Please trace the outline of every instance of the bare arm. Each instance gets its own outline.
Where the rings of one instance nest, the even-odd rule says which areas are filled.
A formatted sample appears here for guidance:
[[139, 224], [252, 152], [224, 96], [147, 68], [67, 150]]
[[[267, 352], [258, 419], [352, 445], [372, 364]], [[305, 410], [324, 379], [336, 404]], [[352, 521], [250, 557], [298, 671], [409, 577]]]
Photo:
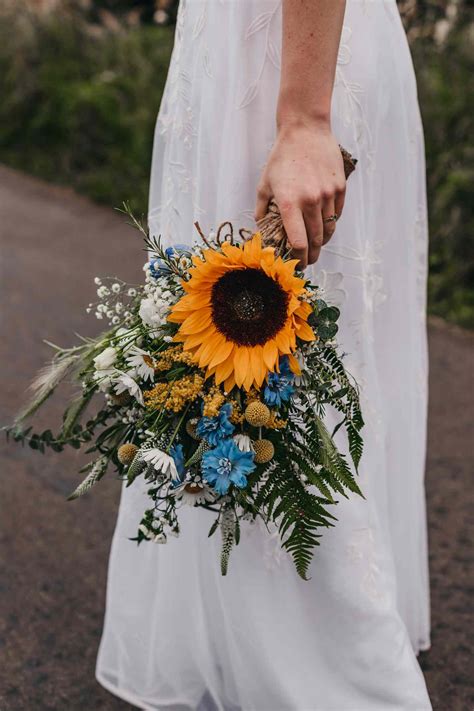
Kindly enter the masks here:
[[265, 214], [269, 200], [273, 197], [279, 206], [293, 252], [303, 267], [317, 260], [322, 246], [334, 234], [335, 222], [324, 223], [323, 219], [342, 212], [345, 192], [345, 181], [343, 163], [337, 142], [331, 132], [330, 111], [337, 56], [345, 8], [345, 0], [283, 0], [282, 70], [277, 115], [277, 138], [260, 181], [257, 199], [256, 218], [260, 219]]

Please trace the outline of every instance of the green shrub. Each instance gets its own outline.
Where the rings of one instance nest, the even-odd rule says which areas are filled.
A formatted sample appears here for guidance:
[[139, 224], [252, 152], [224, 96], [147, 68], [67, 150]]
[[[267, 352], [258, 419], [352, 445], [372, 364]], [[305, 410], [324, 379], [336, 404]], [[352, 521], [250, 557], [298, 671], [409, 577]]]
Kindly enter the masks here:
[[137, 210], [146, 211], [149, 171], [154, 127], [164, 85], [172, 43], [172, 30], [154, 27], [138, 28], [116, 33], [107, 32], [95, 27], [95, 33], [76, 15], [53, 15], [40, 19], [25, 15], [0, 25], [0, 159], [4, 162], [57, 183], [70, 185], [99, 201], [117, 205], [127, 198]]
[[436, 50], [431, 42], [421, 39], [414, 42], [412, 48], [417, 74], [420, 100], [425, 130], [430, 223], [430, 268], [429, 299], [431, 312], [468, 327], [474, 327], [474, 149], [472, 144], [474, 108], [474, 94], [472, 90], [472, 79], [474, 72], [473, 27], [462, 14], [442, 47]]

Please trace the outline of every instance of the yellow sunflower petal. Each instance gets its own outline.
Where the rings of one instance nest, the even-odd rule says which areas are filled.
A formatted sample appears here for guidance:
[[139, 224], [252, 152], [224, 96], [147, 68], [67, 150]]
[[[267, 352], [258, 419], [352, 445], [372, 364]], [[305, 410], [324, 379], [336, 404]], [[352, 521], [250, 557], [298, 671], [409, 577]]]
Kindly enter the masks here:
[[298, 361], [294, 355], [290, 353], [289, 355], [288, 353], [288, 360], [290, 368], [295, 375], [300, 376], [301, 374], [301, 369], [300, 365]]
[[[256, 383], [257, 388], [261, 388], [263, 382], [268, 372], [263, 359], [263, 346], [257, 345], [250, 350], [250, 356], [252, 379]], [[247, 389], [251, 389], [252, 381]]]
[[174, 313], [189, 311], [190, 312], [199, 308], [209, 306], [211, 299], [211, 290], [207, 291], [204, 291], [196, 293], [187, 294], [180, 299], [170, 310]]
[[278, 360], [278, 349], [276, 344], [274, 340], [269, 340], [263, 347], [263, 357], [264, 363], [268, 371], [273, 371]]
[[260, 264], [262, 250], [261, 237], [260, 233], [255, 233], [252, 238], [246, 241], [244, 245], [243, 252], [243, 262], [249, 267], [254, 268], [258, 268]]
[[299, 316], [305, 320], [306, 320], [311, 313], [312, 313], [313, 309], [309, 303], [307, 302], [299, 302], [299, 306], [295, 309], [294, 313]]
[[205, 367], [209, 362], [210, 358], [219, 344], [220, 338], [220, 334], [213, 334], [208, 338], [196, 352], [196, 358], [198, 363], [201, 368]]
[[277, 333], [275, 337], [275, 341], [279, 350], [281, 354], [286, 354], [290, 353], [291, 349], [290, 344], [289, 330], [286, 326]]
[[210, 308], [202, 308], [204, 309], [199, 309], [194, 312], [184, 320], [180, 328], [180, 329], [183, 334], [192, 335], [204, 330], [211, 324], [212, 318], [212, 313]]
[[233, 245], [229, 242], [223, 242], [222, 245], [222, 250], [227, 258], [232, 261], [233, 261], [235, 265], [241, 265], [243, 257], [243, 252], [240, 248]]
[[233, 373], [225, 380], [224, 385], [224, 389], [226, 393], [228, 393], [235, 387], [236, 383], [235, 378]]
[[297, 325], [297, 336], [302, 340], [308, 341], [312, 341], [316, 339], [316, 337], [313, 331], [309, 325], [304, 321], [300, 321]]
[[181, 339], [183, 343], [183, 348], [185, 351], [194, 349], [207, 340], [214, 332], [213, 327], [209, 327], [203, 331], [196, 334], [189, 335], [185, 334], [181, 334]]
[[215, 371], [215, 375], [216, 383], [219, 384], [226, 380], [229, 376], [234, 370], [234, 364], [233, 349], [227, 359], [221, 363], [216, 366]]
[[249, 349], [245, 346], [241, 346], [236, 348], [234, 352], [234, 372], [236, 384], [240, 387], [242, 386], [246, 377], [249, 366]]
[[234, 347], [233, 342], [227, 340], [221, 335], [221, 341], [217, 345], [214, 353], [210, 359], [208, 367], [212, 368], [226, 360], [230, 355]]

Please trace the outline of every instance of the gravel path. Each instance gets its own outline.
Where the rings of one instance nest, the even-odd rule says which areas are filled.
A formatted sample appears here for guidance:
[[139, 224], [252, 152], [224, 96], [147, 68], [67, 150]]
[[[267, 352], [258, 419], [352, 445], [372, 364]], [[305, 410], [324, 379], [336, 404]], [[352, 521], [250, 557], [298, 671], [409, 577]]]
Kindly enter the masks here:
[[[93, 495], [73, 504], [64, 499], [76, 484], [82, 456], [71, 450], [59, 457], [50, 452], [42, 456], [28, 450], [2, 442], [2, 475], [0, 479], [0, 657], [0, 711], [82, 711], [132, 709], [103, 690], [94, 680], [94, 666], [102, 622], [108, 550], [113, 528], [119, 488], [113, 477], [104, 480]], [[97, 274], [116, 274], [133, 281], [141, 280], [138, 238], [119, 215], [66, 191], [0, 167], [0, 282], [2, 310], [0, 424], [6, 423], [20, 404], [31, 375], [47, 358], [50, 350], [40, 341], [44, 337], [61, 344], [70, 343], [72, 331], [91, 334], [99, 325], [80, 308], [93, 298], [92, 278]], [[435, 710], [466, 711], [474, 710], [474, 693], [469, 672], [472, 593], [472, 531], [467, 524], [474, 505], [469, 490], [473, 459], [472, 437], [473, 405], [472, 352], [474, 335], [434, 320], [430, 322], [431, 388], [429, 448], [427, 481], [430, 529], [433, 631], [431, 651], [420, 656]], [[63, 403], [51, 403], [47, 419], [58, 423]]]

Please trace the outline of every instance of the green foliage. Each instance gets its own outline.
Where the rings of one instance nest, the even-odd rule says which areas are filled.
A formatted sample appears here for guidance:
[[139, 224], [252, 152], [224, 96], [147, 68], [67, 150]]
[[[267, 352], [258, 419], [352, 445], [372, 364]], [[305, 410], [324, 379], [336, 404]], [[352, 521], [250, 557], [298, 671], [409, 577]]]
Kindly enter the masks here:
[[474, 94], [472, 90], [472, 79], [474, 68], [473, 18], [467, 7], [460, 11], [457, 19], [443, 44], [436, 46], [431, 38], [422, 34], [412, 42], [412, 51], [417, 74], [419, 94], [425, 131], [430, 222], [430, 263], [429, 302], [431, 312], [467, 327], [474, 328], [474, 150], [472, 146], [474, 107]]
[[145, 211], [148, 197], [148, 177], [154, 126], [165, 80], [172, 42], [171, 30], [152, 27], [135, 29], [114, 33], [102, 29], [94, 33], [79, 14], [51, 15], [44, 18], [33, 18], [19, 11], [14, 15], [0, 17], [0, 160], [56, 183], [70, 185], [99, 201], [114, 205], [128, 199], [136, 210]]
[[[0, 161], [54, 182], [71, 186], [97, 200], [113, 206], [129, 199], [136, 211], [147, 212], [149, 169], [155, 121], [163, 90], [172, 43], [172, 28], [140, 27], [114, 32], [86, 23], [80, 14], [52, 14], [38, 19], [18, 9], [14, 15], [0, 15]], [[473, 69], [472, 19], [467, 3], [459, 3], [459, 14], [444, 44], [436, 44], [433, 38], [435, 22], [444, 17], [446, 3], [423, 0], [413, 17], [407, 12], [426, 138], [431, 241], [430, 256], [429, 307], [431, 312], [468, 327], [474, 327], [473, 187], [474, 183], [472, 136], [473, 92], [469, 90]], [[323, 332], [329, 334], [336, 329], [328, 318]]]
[[[254, 510], [265, 512], [266, 519], [275, 523], [279, 530], [283, 547], [292, 555], [298, 574], [306, 580], [315, 547], [319, 545], [320, 529], [332, 526], [336, 519], [327, 508], [338, 503], [335, 498], [338, 494], [347, 497], [348, 492], [362, 495], [346, 458], [338, 449], [321, 416], [324, 411], [320, 400], [304, 395], [301, 390], [301, 401], [291, 407], [284, 439], [276, 442], [274, 461], [261, 476], [261, 484], [254, 501]], [[320, 383], [327, 380], [345, 384], [344, 393], [337, 401], [336, 410], [344, 414], [340, 425], [346, 429], [349, 453], [356, 470], [362, 453], [362, 440], [360, 432], [363, 426], [357, 390], [350, 382], [340, 359], [333, 348], [328, 345], [316, 352], [314, 362], [310, 366], [313, 372], [310, 385], [310, 392], [318, 392]], [[334, 396], [328, 387], [323, 396], [334, 406]], [[313, 491], [308, 490], [307, 484], [313, 485]]]

